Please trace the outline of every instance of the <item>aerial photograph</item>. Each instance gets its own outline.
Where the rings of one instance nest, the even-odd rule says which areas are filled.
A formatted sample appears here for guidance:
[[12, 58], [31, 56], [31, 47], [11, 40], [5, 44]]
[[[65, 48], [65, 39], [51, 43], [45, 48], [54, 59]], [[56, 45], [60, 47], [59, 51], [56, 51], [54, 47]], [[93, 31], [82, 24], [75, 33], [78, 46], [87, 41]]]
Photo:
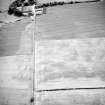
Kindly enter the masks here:
[[105, 0], [0, 0], [0, 105], [105, 105]]

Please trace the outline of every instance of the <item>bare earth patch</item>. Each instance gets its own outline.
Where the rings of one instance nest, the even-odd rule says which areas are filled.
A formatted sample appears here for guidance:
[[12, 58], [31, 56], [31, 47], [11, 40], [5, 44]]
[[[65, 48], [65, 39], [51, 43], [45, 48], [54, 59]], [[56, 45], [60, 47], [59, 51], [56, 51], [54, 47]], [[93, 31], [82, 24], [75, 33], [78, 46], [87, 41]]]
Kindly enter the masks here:
[[105, 39], [103, 38], [90, 38], [86, 39], [78, 39], [60, 40], [54, 40], [36, 41], [35, 47], [36, 45], [35, 57], [38, 82], [38, 85], [39, 89], [61, 88], [70, 87], [92, 87], [105, 86], [105, 65], [104, 67], [105, 61]]

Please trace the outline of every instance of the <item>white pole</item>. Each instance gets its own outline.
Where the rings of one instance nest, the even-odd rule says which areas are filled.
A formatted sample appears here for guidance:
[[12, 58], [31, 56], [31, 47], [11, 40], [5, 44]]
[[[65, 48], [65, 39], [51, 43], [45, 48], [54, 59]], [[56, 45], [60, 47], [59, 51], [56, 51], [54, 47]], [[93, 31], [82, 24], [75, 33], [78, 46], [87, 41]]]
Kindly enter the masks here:
[[36, 16], [35, 7], [35, 3], [31, 8], [31, 10], [33, 14], [33, 16], [31, 16], [31, 18], [34, 22]]

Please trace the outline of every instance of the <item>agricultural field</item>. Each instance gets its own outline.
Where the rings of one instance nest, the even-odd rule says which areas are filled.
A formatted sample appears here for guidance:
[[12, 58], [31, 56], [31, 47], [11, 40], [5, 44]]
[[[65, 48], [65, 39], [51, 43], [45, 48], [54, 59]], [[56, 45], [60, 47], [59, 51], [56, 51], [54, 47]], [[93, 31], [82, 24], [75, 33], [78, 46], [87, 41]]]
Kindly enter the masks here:
[[48, 8], [47, 9], [47, 14], [45, 14], [41, 16], [37, 16], [36, 20], [35, 35], [35, 53], [36, 81], [37, 84], [36, 89], [38, 91], [37, 96], [37, 105], [105, 105], [105, 70], [105, 30], [105, 12], [104, 14], [105, 8], [105, 3], [103, 2], [97, 2], [95, 3], [86, 3], [69, 5], [59, 6]]
[[32, 41], [33, 29], [30, 29], [30, 33], [29, 31], [29, 27], [31, 27], [33, 25], [30, 20], [30, 19], [17, 18], [13, 16], [8, 17], [8, 15], [6, 16], [9, 18], [5, 18], [5, 16], [2, 20], [1, 18], [0, 37], [0, 56], [10, 56], [14, 55], [23, 54], [32, 53]]

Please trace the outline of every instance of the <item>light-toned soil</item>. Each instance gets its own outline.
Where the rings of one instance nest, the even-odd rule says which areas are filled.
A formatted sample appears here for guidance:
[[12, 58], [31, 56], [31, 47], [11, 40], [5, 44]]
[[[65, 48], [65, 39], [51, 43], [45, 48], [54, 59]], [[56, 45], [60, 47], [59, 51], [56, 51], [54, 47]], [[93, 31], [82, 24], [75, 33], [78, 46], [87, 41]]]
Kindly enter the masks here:
[[105, 59], [105, 39], [103, 38], [92, 38], [94, 39], [89, 38], [87, 39], [77, 39], [59, 40], [50, 40], [40, 41], [36, 42], [36, 54], [35, 52], [36, 58], [36, 66], [38, 82], [38, 86], [37, 86], [39, 90], [53, 89], [70, 88], [81, 88], [100, 87], [104, 87], [105, 85], [105, 65], [104, 67]]
[[33, 82], [32, 84], [33, 79], [32, 74], [33, 76], [33, 68], [32, 55], [28, 56], [30, 55], [19, 55], [17, 56], [6, 56], [0, 57], [0, 105], [29, 105], [30, 103], [30, 98], [32, 97], [33, 93], [32, 94]]

